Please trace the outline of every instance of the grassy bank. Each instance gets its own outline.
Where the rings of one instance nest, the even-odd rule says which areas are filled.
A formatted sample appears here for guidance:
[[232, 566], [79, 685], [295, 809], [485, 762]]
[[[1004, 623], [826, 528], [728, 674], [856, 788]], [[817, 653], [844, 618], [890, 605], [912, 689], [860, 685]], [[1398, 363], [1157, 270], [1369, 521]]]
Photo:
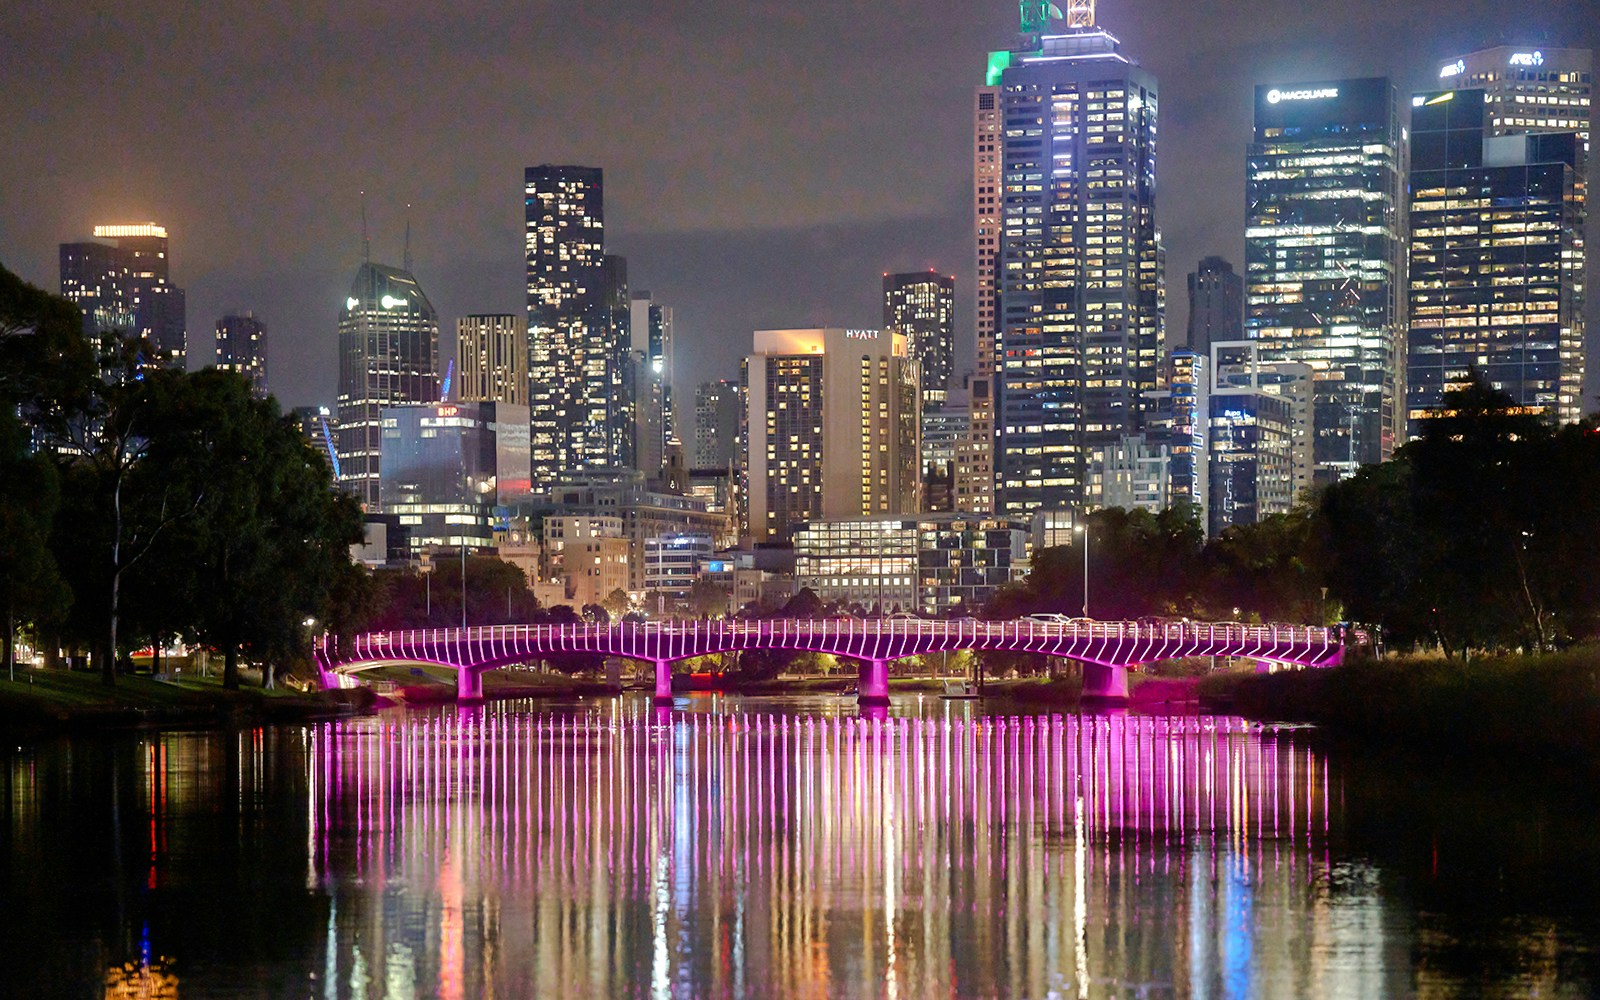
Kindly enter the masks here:
[[0, 675], [0, 730], [15, 731], [83, 730], [179, 727], [305, 721], [372, 712], [378, 699], [367, 689], [302, 693], [291, 689], [267, 690], [248, 688], [236, 691], [225, 690], [217, 677], [188, 676], [176, 681], [158, 681], [148, 676], [120, 675], [115, 686], [105, 687], [97, 673], [44, 670], [19, 670], [14, 681]]
[[1429, 659], [1393, 659], [1355, 662], [1338, 668], [1263, 675], [1222, 675], [1202, 681], [1201, 690], [1209, 698], [1231, 698], [1233, 710], [1246, 717], [1263, 720], [1314, 722], [1342, 735], [1401, 743], [1427, 749], [1487, 749], [1521, 753], [1600, 754], [1600, 648], [1590, 646], [1542, 656], [1510, 656], [1480, 659], [1466, 663]]

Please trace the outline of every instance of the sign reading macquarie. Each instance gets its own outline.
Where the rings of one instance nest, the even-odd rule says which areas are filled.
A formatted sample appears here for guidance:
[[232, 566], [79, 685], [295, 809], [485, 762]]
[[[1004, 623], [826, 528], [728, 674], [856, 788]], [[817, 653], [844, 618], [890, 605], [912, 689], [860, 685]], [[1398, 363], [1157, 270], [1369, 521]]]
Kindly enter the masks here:
[[1257, 127], [1280, 128], [1292, 130], [1299, 126], [1345, 121], [1351, 122], [1381, 120], [1388, 114], [1394, 91], [1384, 77], [1304, 82], [1295, 81], [1257, 85], [1255, 91], [1255, 120]]

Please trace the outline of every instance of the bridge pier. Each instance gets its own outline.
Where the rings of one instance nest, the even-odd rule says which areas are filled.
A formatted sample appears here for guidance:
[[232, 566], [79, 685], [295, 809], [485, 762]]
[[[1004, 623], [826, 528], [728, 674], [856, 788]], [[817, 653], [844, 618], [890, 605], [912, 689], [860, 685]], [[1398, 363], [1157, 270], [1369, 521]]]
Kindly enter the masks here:
[[654, 703], [658, 706], [669, 706], [673, 704], [672, 677], [671, 662], [664, 660], [653, 660], [655, 674]]
[[483, 700], [482, 677], [480, 672], [464, 667], [459, 667], [457, 678], [457, 702], [475, 702]]
[[1130, 700], [1127, 667], [1082, 662], [1083, 678], [1082, 700], [1118, 704], [1125, 703]]
[[858, 704], [862, 706], [888, 706], [888, 660], [862, 659], [858, 684]]

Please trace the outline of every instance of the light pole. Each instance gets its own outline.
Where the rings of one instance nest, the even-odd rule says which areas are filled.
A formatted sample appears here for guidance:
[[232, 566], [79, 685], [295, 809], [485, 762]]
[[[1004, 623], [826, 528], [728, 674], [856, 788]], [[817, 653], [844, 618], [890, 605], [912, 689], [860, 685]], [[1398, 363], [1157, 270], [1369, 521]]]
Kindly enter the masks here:
[[1089, 534], [1087, 522], [1074, 527], [1074, 533], [1083, 535], [1083, 590], [1082, 617], [1089, 618]]

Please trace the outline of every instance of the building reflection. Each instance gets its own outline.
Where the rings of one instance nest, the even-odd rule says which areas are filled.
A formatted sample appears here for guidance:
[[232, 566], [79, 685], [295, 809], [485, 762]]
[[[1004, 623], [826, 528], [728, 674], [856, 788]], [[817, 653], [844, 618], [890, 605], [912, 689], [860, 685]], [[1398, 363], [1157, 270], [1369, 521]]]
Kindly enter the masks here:
[[1277, 985], [1325, 996], [1376, 996], [1410, 973], [1387, 965], [1378, 893], [1329, 879], [1330, 776], [1320, 756], [1303, 746], [1225, 719], [1128, 717], [864, 718], [681, 714], [664, 723], [617, 703], [598, 715], [532, 715], [507, 707], [331, 724], [310, 735], [308, 835], [317, 872], [332, 890], [326, 996], [393, 996], [393, 972], [439, 996], [605, 995], [1099, 995], [1144, 990], [1202, 997], [1257, 996]]

